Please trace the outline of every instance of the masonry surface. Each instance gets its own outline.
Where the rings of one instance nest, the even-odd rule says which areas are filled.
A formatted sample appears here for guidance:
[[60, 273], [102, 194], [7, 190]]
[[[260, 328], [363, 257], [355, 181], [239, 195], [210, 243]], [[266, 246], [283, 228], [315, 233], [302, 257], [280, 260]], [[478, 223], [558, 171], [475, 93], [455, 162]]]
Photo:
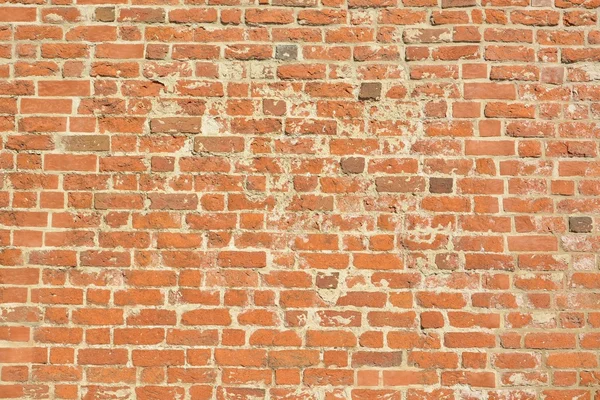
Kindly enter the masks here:
[[18, 0], [0, 3], [0, 398], [70, 399], [477, 400], [600, 400], [600, 123], [600, 0], [51, 0]]

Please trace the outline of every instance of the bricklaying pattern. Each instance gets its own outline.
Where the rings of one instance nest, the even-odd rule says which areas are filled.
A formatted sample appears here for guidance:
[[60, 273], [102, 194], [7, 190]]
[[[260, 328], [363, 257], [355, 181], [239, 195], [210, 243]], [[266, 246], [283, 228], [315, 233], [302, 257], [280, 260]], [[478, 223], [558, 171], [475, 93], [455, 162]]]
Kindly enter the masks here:
[[74, 0], [18, 0], [0, 3], [0, 168], [0, 398], [75, 399], [177, 399], [530, 400], [600, 400], [600, 160], [598, 156], [600, 133], [600, 0]]

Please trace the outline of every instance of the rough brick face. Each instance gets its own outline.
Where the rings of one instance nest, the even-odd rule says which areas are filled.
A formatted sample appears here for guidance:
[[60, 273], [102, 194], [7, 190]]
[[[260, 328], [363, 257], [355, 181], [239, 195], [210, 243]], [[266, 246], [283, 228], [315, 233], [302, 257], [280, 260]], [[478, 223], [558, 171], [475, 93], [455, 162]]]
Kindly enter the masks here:
[[600, 400], [600, 37], [599, 0], [281, 0], [241, 1], [13, 0], [0, 5], [0, 337], [0, 398], [75, 399], [174, 399], [529, 400]]

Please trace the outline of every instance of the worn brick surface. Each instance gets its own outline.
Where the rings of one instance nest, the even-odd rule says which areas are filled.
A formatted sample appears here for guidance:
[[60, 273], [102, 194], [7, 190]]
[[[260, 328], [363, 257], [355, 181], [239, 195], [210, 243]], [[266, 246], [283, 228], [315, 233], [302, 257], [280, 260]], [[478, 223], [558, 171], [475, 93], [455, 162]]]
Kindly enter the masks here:
[[596, 400], [600, 399], [600, 157], [600, 33], [598, 0], [12, 0], [0, 3], [0, 398], [74, 399], [373, 400]]

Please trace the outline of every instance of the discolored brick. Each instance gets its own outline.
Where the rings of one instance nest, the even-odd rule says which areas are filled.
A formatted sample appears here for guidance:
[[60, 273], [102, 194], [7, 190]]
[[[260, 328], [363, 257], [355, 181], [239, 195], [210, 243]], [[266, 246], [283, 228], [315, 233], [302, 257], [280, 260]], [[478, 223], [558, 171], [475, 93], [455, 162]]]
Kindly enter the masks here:
[[592, 231], [593, 227], [593, 223], [592, 218], [588, 217], [569, 217], [569, 231], [576, 233], [588, 233]]
[[77, 135], [75, 136], [67, 136], [62, 138], [61, 142], [65, 150], [78, 152], [82, 151], [108, 151], [110, 148], [110, 138], [105, 135]]
[[318, 273], [316, 279], [316, 283], [317, 287], [324, 289], [336, 289], [338, 286], [338, 281], [339, 273], [326, 274], [324, 273]]
[[341, 160], [340, 164], [343, 172], [350, 174], [358, 174], [363, 172], [365, 168], [365, 159], [360, 157], [348, 157], [350, 158], [345, 158]]
[[95, 19], [100, 22], [114, 22], [115, 20], [115, 7], [100, 7], [95, 10]]
[[362, 83], [360, 88], [359, 97], [358, 95], [359, 100], [378, 100], [381, 98], [382, 86], [380, 82], [369, 82], [365, 83]]
[[454, 180], [451, 178], [439, 178], [433, 177], [429, 179], [429, 188], [431, 193], [453, 193], [453, 186]]
[[298, 47], [295, 45], [278, 45], [275, 50], [276, 50], [275, 54], [275, 58], [279, 60], [286, 61], [296, 60], [298, 57]]

